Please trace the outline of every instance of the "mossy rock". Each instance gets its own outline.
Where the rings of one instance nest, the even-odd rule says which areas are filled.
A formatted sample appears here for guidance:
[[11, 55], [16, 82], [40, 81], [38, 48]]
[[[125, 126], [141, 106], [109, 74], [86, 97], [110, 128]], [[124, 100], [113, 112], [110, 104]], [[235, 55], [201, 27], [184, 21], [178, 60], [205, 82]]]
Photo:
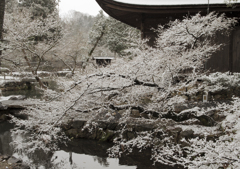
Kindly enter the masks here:
[[109, 141], [110, 141], [110, 142], [114, 140], [115, 135], [114, 131], [110, 130], [106, 130], [105, 132], [102, 132], [102, 135], [100, 139], [98, 140], [104, 142]]
[[66, 131], [66, 135], [70, 138], [78, 138], [78, 130], [76, 129], [71, 129]]

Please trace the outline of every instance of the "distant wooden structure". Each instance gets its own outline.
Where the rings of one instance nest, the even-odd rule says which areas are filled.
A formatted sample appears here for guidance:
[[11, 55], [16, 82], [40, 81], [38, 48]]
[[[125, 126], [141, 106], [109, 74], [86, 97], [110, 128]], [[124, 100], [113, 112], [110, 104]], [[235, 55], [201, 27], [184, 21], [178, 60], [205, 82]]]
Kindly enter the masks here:
[[[150, 38], [149, 45], [154, 46], [155, 38], [157, 37], [156, 33], [151, 28], [157, 28], [159, 24], [164, 25], [170, 21], [177, 19], [182, 19], [187, 16], [195, 15], [195, 14], [200, 12], [202, 16], [205, 15], [209, 12], [215, 11], [218, 13], [225, 13], [227, 17], [235, 17], [240, 18], [240, 3], [236, 3], [233, 7], [229, 7], [225, 4], [205, 4], [183, 5], [140, 5], [123, 3], [112, 0], [96, 0], [103, 10], [111, 16], [116, 19], [131, 26], [141, 30], [142, 34], [142, 38]], [[238, 24], [232, 32], [230, 37], [222, 35], [216, 35], [218, 41], [226, 44], [221, 51], [214, 54], [209, 61], [205, 65], [207, 69], [211, 69], [213, 71], [219, 71], [224, 72], [228, 71], [235, 72], [240, 72], [240, 28]]]
[[93, 57], [94, 60], [96, 60], [96, 64], [99, 66], [106, 66], [112, 63], [110, 62], [115, 58], [113, 57]]

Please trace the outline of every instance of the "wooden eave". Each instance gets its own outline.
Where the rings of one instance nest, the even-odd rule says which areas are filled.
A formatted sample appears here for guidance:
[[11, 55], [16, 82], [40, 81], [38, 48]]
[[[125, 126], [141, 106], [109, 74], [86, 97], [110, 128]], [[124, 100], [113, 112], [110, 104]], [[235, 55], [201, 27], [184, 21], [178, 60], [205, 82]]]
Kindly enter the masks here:
[[[201, 12], [204, 16], [207, 12], [208, 4], [204, 4], [182, 5], [143, 5], [129, 4], [118, 2], [111, 0], [96, 0], [97, 2], [106, 13], [112, 17], [118, 20], [131, 26], [136, 28], [141, 29], [141, 24], [144, 20], [148, 19], [153, 20], [154, 18], [159, 20], [150, 23], [150, 26], [154, 27], [159, 24], [163, 24], [167, 23], [172, 16], [174, 16], [173, 19], [179, 19], [188, 14], [192, 15]], [[229, 13], [230, 16], [233, 13], [239, 13], [240, 11], [240, 3], [236, 3], [233, 7], [227, 7], [226, 4], [210, 4], [209, 6], [210, 12], [215, 11], [219, 13]], [[239, 14], [238, 17], [240, 17]]]

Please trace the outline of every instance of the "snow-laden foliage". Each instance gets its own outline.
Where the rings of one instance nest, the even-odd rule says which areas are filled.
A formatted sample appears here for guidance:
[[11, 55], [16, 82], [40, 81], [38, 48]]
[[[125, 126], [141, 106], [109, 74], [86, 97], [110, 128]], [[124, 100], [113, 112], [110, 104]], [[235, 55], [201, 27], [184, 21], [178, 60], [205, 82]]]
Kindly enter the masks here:
[[129, 54], [127, 50], [127, 49], [135, 47], [136, 49], [136, 41], [140, 41], [140, 31], [125, 24], [111, 17], [108, 17], [104, 15], [103, 11], [100, 11], [100, 12], [97, 16], [89, 37], [90, 41], [90, 44], [93, 44], [93, 48], [94, 50], [97, 45], [97, 47], [101, 47], [105, 46], [106, 47], [112, 52], [119, 55], [120, 56], [125, 56]]
[[238, 0], [224, 0], [224, 1], [228, 6], [229, 7], [234, 7], [234, 4], [238, 2]]
[[46, 17], [47, 17], [48, 14], [53, 12], [57, 7], [58, 1], [54, 0], [18, 0], [19, 6], [22, 7], [29, 8], [31, 11], [32, 16], [35, 17], [41, 16]]
[[[148, 132], [139, 132], [137, 137], [131, 140], [127, 141], [119, 138], [115, 139], [115, 145], [109, 150], [110, 156], [114, 157], [119, 156], [124, 152], [131, 152], [133, 148], [143, 149], [151, 147], [152, 151], [152, 158], [155, 162], [159, 162], [167, 165], [174, 166], [177, 164], [185, 167], [192, 168], [216, 168], [220, 167], [231, 168], [238, 168], [240, 163], [239, 158], [240, 152], [239, 148], [240, 144], [239, 133], [239, 115], [240, 111], [239, 102], [239, 98], [235, 98], [232, 105], [220, 104], [214, 108], [217, 109], [221, 109], [226, 116], [226, 119], [213, 128], [197, 126], [191, 126], [191, 129], [194, 130], [194, 134], [202, 133], [203, 138], [198, 137], [187, 140], [183, 137], [178, 145], [173, 142], [173, 138], [163, 131], [162, 128], [155, 129], [154, 131]], [[219, 133], [220, 137], [215, 141], [207, 139], [207, 133], [210, 134]], [[182, 125], [184, 126], [179, 125], [179, 127], [185, 128], [188, 126]], [[161, 132], [161, 137], [157, 136]], [[200, 111], [207, 111], [204, 109]]]
[[34, 18], [36, 19], [31, 18], [30, 10], [26, 9], [16, 8], [16, 12], [12, 13], [6, 13], [5, 16], [4, 26], [6, 31], [4, 38], [7, 42], [7, 46], [12, 50], [16, 50], [25, 51], [26, 55], [36, 55], [39, 59], [43, 59], [42, 57], [50, 50], [55, 46], [59, 39], [62, 35], [61, 29], [61, 25], [58, 19], [57, 15], [58, 15], [56, 10], [54, 13], [48, 15], [48, 17], [43, 19], [42, 17]]
[[[188, 111], [183, 111], [178, 115], [172, 112], [172, 108], [175, 103], [187, 103], [188, 99], [179, 93], [183, 93], [188, 94], [185, 88], [189, 88], [200, 79], [205, 79], [206, 82], [211, 81], [213, 86], [226, 81], [229, 77], [225, 74], [213, 74], [206, 77], [206, 72], [203, 68], [203, 63], [215, 52], [220, 49], [221, 44], [217, 42], [213, 41], [215, 34], [221, 32], [228, 33], [236, 21], [221, 15], [212, 13], [207, 16], [197, 15], [180, 21], [176, 21], [169, 23], [168, 28], [159, 27], [158, 31], [157, 48], [152, 48], [148, 46], [142, 40], [137, 43], [138, 47], [130, 49], [133, 55], [131, 60], [116, 59], [112, 65], [94, 70], [87, 70], [85, 75], [76, 75], [70, 80], [59, 79], [61, 89], [61, 93], [46, 91], [45, 98], [48, 101], [43, 101], [22, 112], [29, 115], [29, 121], [14, 118], [13, 120], [20, 128], [14, 132], [16, 134], [23, 129], [30, 131], [35, 131], [29, 143], [31, 146], [31, 153], [37, 147], [36, 143], [45, 150], [54, 149], [53, 144], [64, 136], [61, 131], [60, 126], [66, 121], [77, 119], [83, 119], [89, 121], [84, 128], [91, 132], [97, 127], [97, 120], [102, 119], [108, 121], [112, 121], [117, 111], [122, 110], [121, 117], [118, 121], [122, 126], [119, 130], [119, 136], [114, 140], [115, 146], [108, 151], [113, 156], [118, 156], [125, 152], [130, 151], [134, 148], [142, 149], [147, 148], [152, 148], [152, 159], [158, 162], [173, 166], [177, 164], [191, 168], [228, 165], [234, 167], [239, 165], [238, 156], [239, 152], [237, 148], [239, 143], [238, 130], [239, 99], [237, 98], [230, 104], [217, 104], [215, 108], [221, 116], [226, 116], [225, 120], [213, 123], [202, 126], [198, 124], [205, 121], [200, 118], [205, 118], [212, 122], [212, 118], [206, 115], [209, 110], [196, 107], [189, 110], [191, 114], [187, 117], [193, 117], [185, 120], [179, 119]], [[158, 126], [153, 131], [143, 132], [136, 132], [136, 137], [128, 140], [123, 136], [125, 132], [131, 132], [131, 128], [127, 128], [127, 124], [133, 124], [134, 122], [143, 123], [150, 125], [154, 124]], [[182, 138], [179, 143], [170, 133], [178, 129], [185, 131], [190, 130], [183, 124], [188, 122], [191, 123], [191, 128], [198, 137], [186, 139]], [[149, 113], [147, 119], [141, 118], [134, 120], [131, 116], [131, 109], [134, 107], [146, 112], [156, 113], [160, 116], [154, 120]], [[190, 92], [197, 93], [208, 85], [203, 83], [197, 88], [191, 88]], [[213, 141], [206, 138], [210, 133], [219, 136]], [[236, 80], [229, 78], [235, 82], [239, 81], [238, 76], [234, 76]], [[46, 145], [45, 149], [42, 145]], [[174, 117], [177, 117], [174, 122]]]
[[[28, 68], [39, 83], [41, 87], [46, 88], [37, 75], [38, 70], [43, 64], [43, 62], [47, 54], [57, 45], [63, 34], [62, 26], [58, 16], [58, 11], [54, 11], [50, 13], [45, 17], [31, 17], [31, 12], [28, 8], [24, 8], [16, 7], [14, 12], [10, 13], [6, 12], [4, 22], [4, 29], [6, 30], [4, 36], [5, 41], [1, 44], [4, 49], [6, 49], [2, 55], [2, 59], [11, 63], [19, 69], [20, 67], [20, 71], [23, 66], [28, 66]], [[21, 64], [24, 62], [26, 64]]]

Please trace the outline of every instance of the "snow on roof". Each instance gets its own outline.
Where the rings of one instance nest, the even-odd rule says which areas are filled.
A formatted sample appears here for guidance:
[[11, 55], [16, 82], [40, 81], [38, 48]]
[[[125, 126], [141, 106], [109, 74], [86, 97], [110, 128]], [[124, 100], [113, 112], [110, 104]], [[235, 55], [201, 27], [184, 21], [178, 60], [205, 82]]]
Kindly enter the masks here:
[[[185, 5], [189, 4], [187, 5], [198, 4], [208, 4], [208, 0], [166, 0], [168, 1], [164, 0], [113, 0], [115, 1], [129, 4], [144, 5]], [[209, 0], [209, 3], [212, 4], [223, 4], [224, 2], [224, 0]]]
[[96, 60], [97, 59], [101, 60], [104, 59], [108, 59], [113, 60], [115, 58], [113, 57], [92, 57]]

